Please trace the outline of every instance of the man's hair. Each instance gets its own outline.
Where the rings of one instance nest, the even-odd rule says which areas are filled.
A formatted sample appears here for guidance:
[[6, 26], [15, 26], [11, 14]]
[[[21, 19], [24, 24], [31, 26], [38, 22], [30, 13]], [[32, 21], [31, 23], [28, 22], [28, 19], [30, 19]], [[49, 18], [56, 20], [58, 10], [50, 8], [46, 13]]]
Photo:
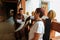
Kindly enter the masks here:
[[36, 12], [40, 14], [40, 19], [44, 14], [44, 10], [42, 8], [38, 8], [37, 7]]
[[24, 9], [22, 8], [20, 8], [19, 11]]

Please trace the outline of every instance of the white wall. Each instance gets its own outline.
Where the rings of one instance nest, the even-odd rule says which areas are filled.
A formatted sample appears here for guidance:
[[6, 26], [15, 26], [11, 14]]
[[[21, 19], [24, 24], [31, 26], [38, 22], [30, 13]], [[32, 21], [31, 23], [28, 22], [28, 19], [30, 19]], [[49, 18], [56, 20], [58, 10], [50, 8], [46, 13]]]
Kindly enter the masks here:
[[40, 7], [41, 3], [41, 0], [29, 0], [27, 1], [26, 2], [26, 12], [29, 12], [31, 14], [32, 11], [35, 11], [36, 8]]

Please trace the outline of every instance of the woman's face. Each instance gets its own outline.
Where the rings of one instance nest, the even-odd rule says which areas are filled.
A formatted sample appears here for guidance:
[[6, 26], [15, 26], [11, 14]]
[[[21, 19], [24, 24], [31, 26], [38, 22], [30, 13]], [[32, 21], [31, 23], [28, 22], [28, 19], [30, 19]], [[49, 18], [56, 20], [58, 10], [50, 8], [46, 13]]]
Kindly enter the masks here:
[[56, 15], [56, 14], [51, 11], [48, 15], [48, 16], [50, 19], [54, 19]]
[[52, 13], [51, 11], [48, 15], [49, 18], [52, 18]]

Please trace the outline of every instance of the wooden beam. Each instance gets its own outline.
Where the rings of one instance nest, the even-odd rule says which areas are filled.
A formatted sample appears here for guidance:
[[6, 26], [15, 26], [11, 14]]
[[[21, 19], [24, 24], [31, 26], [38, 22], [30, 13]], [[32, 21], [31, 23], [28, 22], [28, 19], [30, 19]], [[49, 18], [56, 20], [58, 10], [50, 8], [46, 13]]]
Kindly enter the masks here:
[[3, 0], [3, 2], [10, 2], [17, 3], [17, 0]]

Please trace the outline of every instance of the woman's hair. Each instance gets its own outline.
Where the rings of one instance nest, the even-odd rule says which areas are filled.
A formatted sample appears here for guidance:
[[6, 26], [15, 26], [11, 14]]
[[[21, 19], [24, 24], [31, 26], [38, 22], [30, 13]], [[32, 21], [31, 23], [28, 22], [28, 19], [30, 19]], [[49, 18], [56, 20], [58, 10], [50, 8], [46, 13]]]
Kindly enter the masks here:
[[48, 12], [48, 16], [50, 19], [54, 19], [56, 16], [56, 15], [55, 11], [51, 10]]
[[44, 10], [41, 8], [37, 8], [36, 11], [36, 13], [40, 14], [39, 17], [40, 15], [40, 19], [44, 14]]

